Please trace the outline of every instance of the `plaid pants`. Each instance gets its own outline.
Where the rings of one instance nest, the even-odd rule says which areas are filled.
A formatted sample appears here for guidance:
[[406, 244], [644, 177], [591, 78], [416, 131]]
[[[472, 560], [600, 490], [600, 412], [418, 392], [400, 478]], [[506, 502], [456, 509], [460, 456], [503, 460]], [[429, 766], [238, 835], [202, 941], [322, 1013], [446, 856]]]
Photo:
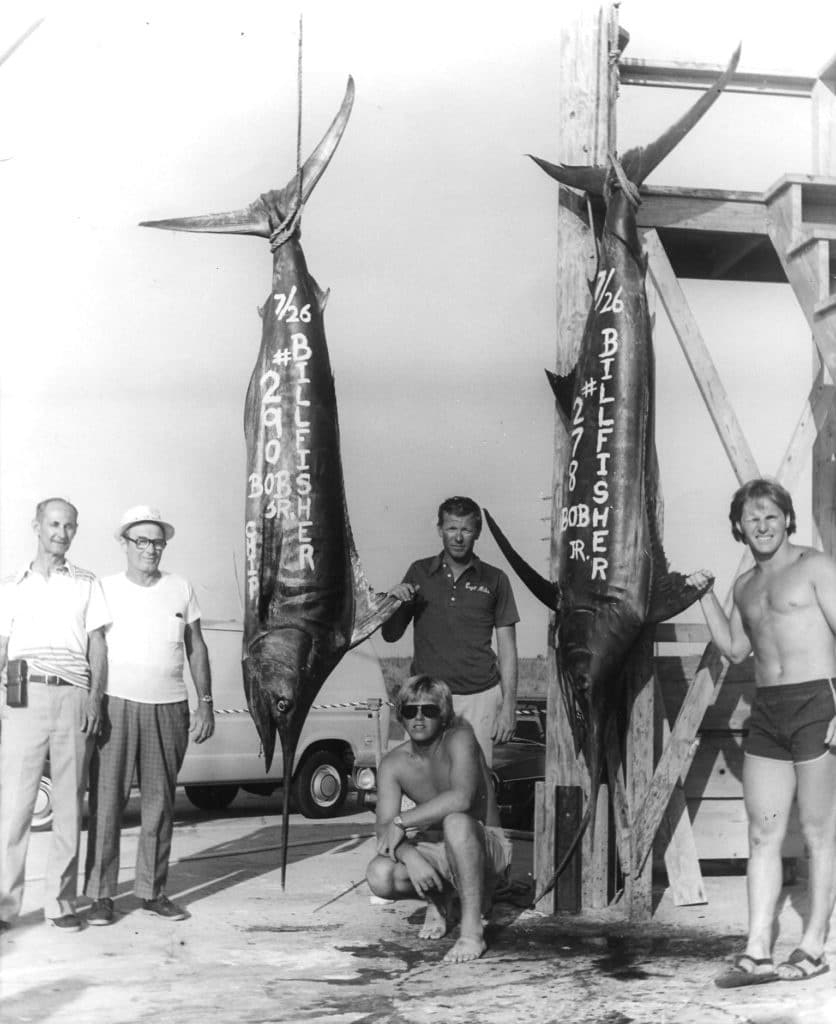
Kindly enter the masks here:
[[164, 891], [170, 858], [176, 781], [188, 744], [189, 709], [187, 701], [165, 704], [142, 703], [109, 696], [103, 700], [104, 725], [91, 766], [90, 818], [86, 863], [85, 894], [94, 899], [115, 896], [118, 885], [121, 820], [135, 777], [140, 787], [141, 824], [136, 862], [134, 892], [140, 899], [154, 899]]

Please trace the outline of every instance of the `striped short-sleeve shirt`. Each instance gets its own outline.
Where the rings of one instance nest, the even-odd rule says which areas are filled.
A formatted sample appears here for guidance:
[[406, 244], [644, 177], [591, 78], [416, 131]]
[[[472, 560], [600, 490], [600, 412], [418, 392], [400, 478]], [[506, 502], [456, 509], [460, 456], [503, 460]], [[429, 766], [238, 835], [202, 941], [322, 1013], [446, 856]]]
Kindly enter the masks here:
[[57, 675], [79, 687], [90, 688], [90, 670], [87, 658], [88, 633], [111, 622], [99, 580], [92, 573], [65, 560], [63, 565], [53, 568], [47, 578], [28, 567], [0, 582], [0, 636], [8, 637], [8, 659], [26, 659], [30, 671]]

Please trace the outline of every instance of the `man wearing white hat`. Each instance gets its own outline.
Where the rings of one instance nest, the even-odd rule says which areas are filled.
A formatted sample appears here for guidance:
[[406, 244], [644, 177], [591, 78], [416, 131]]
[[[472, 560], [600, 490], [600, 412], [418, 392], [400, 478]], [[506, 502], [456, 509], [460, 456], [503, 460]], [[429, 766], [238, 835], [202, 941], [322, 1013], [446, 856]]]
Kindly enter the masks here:
[[107, 631], [109, 681], [103, 707], [103, 722], [91, 791], [91, 823], [88, 838], [85, 893], [94, 900], [88, 915], [88, 924], [109, 926], [114, 920], [113, 898], [118, 886], [121, 817], [136, 773], [140, 785], [141, 827], [137, 851], [134, 890], [145, 910], [168, 920], [181, 920], [189, 915], [164, 894], [171, 847], [176, 780], [189, 742], [190, 716], [183, 670], [186, 659], [198, 697], [197, 713], [191, 725], [192, 739], [200, 744], [215, 732], [209, 658], [200, 625], [200, 610], [192, 587], [183, 577], [158, 569], [163, 552], [175, 531], [155, 507], [140, 505], [125, 511], [115, 535], [125, 551], [127, 571], [101, 580], [113, 622]]

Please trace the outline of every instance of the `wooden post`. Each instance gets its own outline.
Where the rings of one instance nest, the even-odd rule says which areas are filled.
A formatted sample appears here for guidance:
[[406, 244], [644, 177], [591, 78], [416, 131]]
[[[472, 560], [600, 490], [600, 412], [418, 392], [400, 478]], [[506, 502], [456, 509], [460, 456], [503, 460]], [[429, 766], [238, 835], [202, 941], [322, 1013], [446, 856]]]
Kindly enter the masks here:
[[[836, 556], [836, 459], [836, 425], [831, 415], [820, 428], [813, 449], [812, 490], [812, 507], [814, 530], [813, 542], [832, 556]], [[820, 175], [836, 175], [836, 57], [822, 70], [812, 90], [812, 113], [813, 173]], [[821, 367], [832, 404], [835, 399], [833, 381], [814, 344], [814, 378]]]
[[[615, 145], [614, 122], [616, 61], [609, 54], [617, 48], [618, 32], [615, 5], [584, 4], [568, 16], [562, 35], [558, 71], [557, 159], [570, 164], [606, 164], [608, 150]], [[585, 219], [585, 203], [575, 192], [561, 186], [557, 197], [557, 331], [556, 372], [564, 374], [575, 364], [590, 301], [587, 280], [594, 276], [596, 261], [594, 237]], [[542, 815], [535, 823], [539, 855], [536, 882], [538, 891], [548, 883], [554, 861], [546, 852], [556, 850], [555, 795], [558, 787], [581, 786], [589, 799], [589, 777], [575, 757], [572, 735], [559, 689], [554, 658], [550, 657], [547, 692], [546, 767]], [[593, 853], [588, 835], [582, 845], [583, 870], [582, 907], [601, 907], [607, 904], [606, 846]], [[551, 545], [552, 578], [556, 578], [560, 510], [563, 505], [563, 477], [568, 458], [568, 437], [556, 416], [554, 452]], [[605, 802], [596, 815], [598, 836], [603, 835], [608, 816]], [[539, 909], [553, 913], [557, 910], [555, 892], [542, 900]], [[550, 621], [548, 645], [554, 647], [555, 623]]]
[[[644, 635], [639, 642], [633, 681], [632, 705], [626, 747], [627, 783], [632, 826], [636, 809], [648, 791], [654, 770], [654, 737], [655, 729], [654, 712], [655, 694], [653, 661], [654, 645]], [[625, 867], [625, 894], [630, 920], [649, 920], [652, 912], [652, 856], [647, 857], [643, 866], [637, 864], [634, 838], [631, 834], [630, 864]]]

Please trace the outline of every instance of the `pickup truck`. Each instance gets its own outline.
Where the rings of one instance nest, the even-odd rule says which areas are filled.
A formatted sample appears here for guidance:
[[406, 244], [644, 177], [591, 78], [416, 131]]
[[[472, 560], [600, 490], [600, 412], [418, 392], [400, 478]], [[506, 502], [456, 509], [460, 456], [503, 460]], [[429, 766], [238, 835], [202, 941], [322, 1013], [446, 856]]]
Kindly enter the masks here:
[[[387, 748], [391, 713], [380, 663], [370, 640], [347, 653], [323, 685], [308, 716], [300, 738], [291, 781], [292, 804], [307, 818], [322, 818], [335, 815], [343, 805], [351, 784], [361, 793], [375, 791], [377, 763]], [[257, 733], [246, 706], [241, 671], [242, 627], [240, 622], [203, 620], [202, 625], [211, 663], [216, 727], [214, 736], [201, 745], [190, 743], [178, 779], [191, 803], [205, 810], [218, 810], [230, 805], [239, 789], [267, 796], [282, 784], [282, 754], [278, 741], [270, 771], [266, 774]], [[52, 816], [51, 791], [47, 765], [39, 794], [32, 828], [49, 828]], [[190, 705], [195, 708], [194, 690], [188, 680]]]

